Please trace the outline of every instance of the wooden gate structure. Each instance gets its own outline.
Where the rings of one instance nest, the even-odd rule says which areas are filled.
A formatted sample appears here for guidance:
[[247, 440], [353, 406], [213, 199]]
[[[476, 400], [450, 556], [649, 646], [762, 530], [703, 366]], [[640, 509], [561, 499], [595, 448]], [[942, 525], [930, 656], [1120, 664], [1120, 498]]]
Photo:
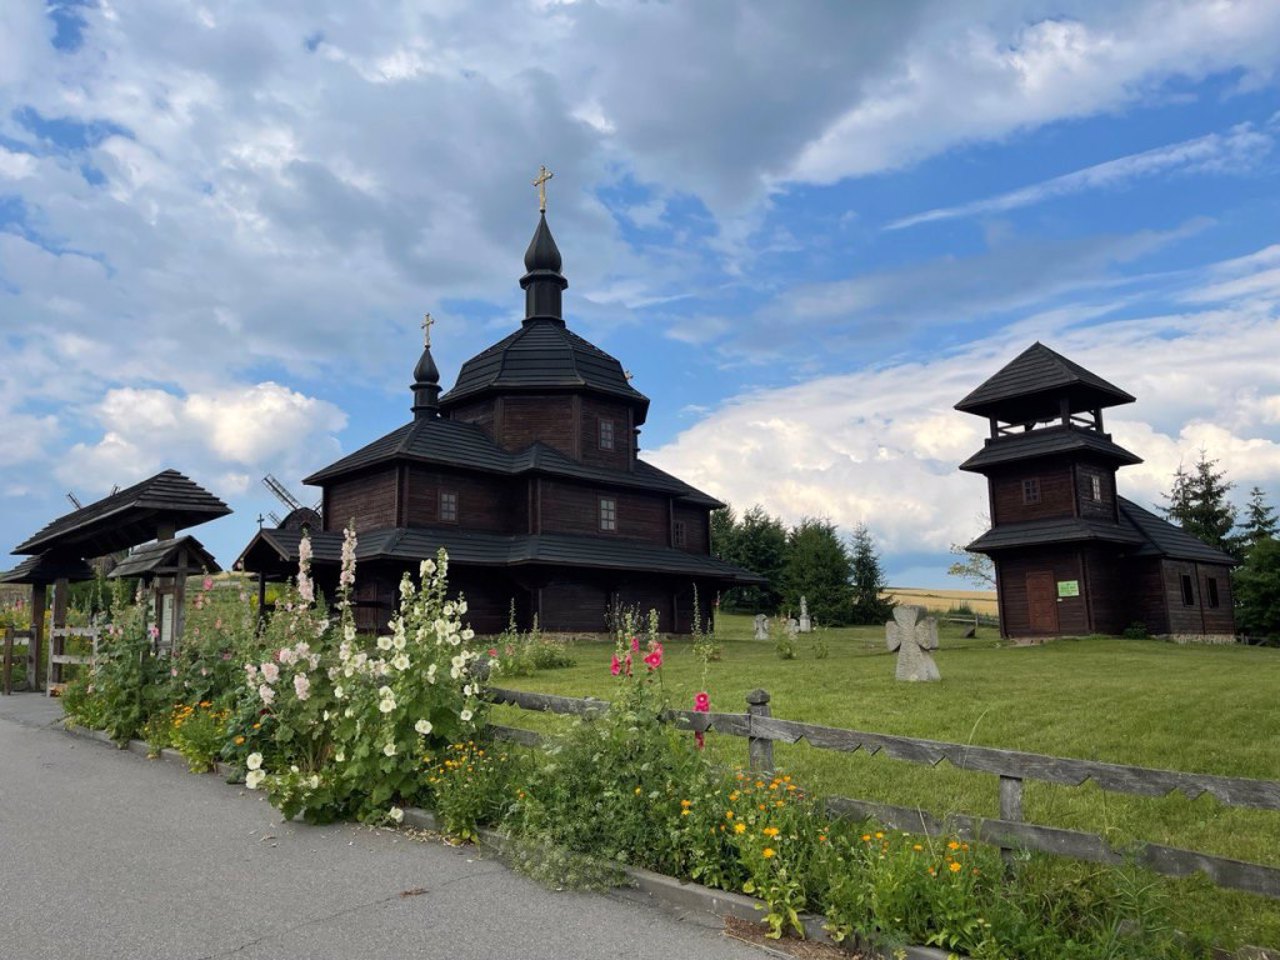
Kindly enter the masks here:
[[176, 538], [177, 531], [232, 513], [224, 502], [176, 470], [167, 470], [54, 520], [12, 551], [28, 557], [13, 570], [0, 575], [0, 583], [27, 584], [31, 587], [31, 622], [34, 635], [28, 645], [28, 690], [43, 689], [42, 651], [44, 646], [45, 615], [52, 600], [48, 678], [51, 693], [62, 687], [64, 668], [85, 659], [65, 652], [66, 641], [77, 634], [97, 639], [87, 630], [68, 630], [66, 622], [70, 583], [93, 579], [95, 574], [87, 560], [111, 556], [146, 544], [123, 561], [130, 571], [125, 575], [141, 577], [156, 602], [157, 622], [169, 610], [166, 636], [175, 644], [181, 633], [181, 599], [188, 574], [218, 571], [211, 555], [193, 537]]

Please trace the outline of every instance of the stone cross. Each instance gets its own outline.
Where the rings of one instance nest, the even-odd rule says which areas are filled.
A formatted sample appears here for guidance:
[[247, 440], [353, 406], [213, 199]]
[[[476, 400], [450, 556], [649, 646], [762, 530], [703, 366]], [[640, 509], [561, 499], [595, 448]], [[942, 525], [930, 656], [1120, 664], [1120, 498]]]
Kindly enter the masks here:
[[532, 184], [538, 188], [539, 192], [540, 212], [546, 213], [546, 193], [545, 186], [546, 182], [553, 178], [554, 174], [547, 169], [545, 165], [541, 165], [538, 177], [533, 180]]
[[925, 610], [916, 606], [894, 606], [894, 620], [886, 623], [886, 640], [889, 651], [898, 651], [896, 679], [906, 681], [937, 681], [941, 679], [936, 664], [928, 651], [938, 649], [938, 637], [937, 622], [935, 618], [920, 619]]
[[799, 630], [800, 633], [808, 633], [812, 631], [812, 623], [808, 609], [806, 597], [802, 595], [800, 599]]
[[754, 639], [759, 640], [769, 640], [769, 618], [764, 614], [757, 614], [754, 620], [754, 628], [755, 630]]
[[424, 332], [424, 347], [429, 348], [431, 344], [431, 328], [436, 321], [432, 317], [430, 313], [425, 313], [421, 326]]

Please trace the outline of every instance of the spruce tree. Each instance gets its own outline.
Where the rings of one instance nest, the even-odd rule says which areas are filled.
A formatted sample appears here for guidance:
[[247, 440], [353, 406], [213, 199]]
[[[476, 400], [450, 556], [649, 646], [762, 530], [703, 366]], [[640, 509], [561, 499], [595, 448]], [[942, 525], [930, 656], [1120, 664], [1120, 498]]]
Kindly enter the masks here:
[[1190, 474], [1181, 464], [1175, 474], [1171, 492], [1164, 495], [1169, 504], [1163, 508], [1167, 518], [1211, 546], [1235, 556], [1239, 555], [1239, 544], [1231, 535], [1236, 519], [1236, 507], [1226, 499], [1234, 484], [1225, 479], [1225, 471], [1215, 470], [1219, 460], [1209, 460], [1206, 452], [1202, 449], [1199, 459]]
[[1255, 486], [1250, 490], [1250, 499], [1245, 508], [1245, 518], [1240, 530], [1239, 539], [1242, 550], [1247, 554], [1250, 549], [1262, 540], [1275, 538], [1280, 527], [1275, 512], [1275, 508], [1266, 502], [1265, 494], [1260, 488]]
[[758, 503], [746, 511], [734, 529], [736, 564], [767, 579], [768, 583], [763, 587], [748, 587], [735, 589], [733, 600], [736, 607], [761, 612], [774, 612], [781, 601], [781, 591], [787, 554], [787, 531], [780, 520], [769, 515]]
[[788, 535], [783, 601], [794, 617], [799, 615], [801, 597], [805, 597], [811, 617], [822, 624], [836, 626], [848, 623], [851, 609], [851, 564], [846, 545], [831, 522], [822, 519], [804, 518]]
[[887, 586], [882, 566], [871, 534], [864, 524], [860, 524], [855, 531], [853, 539], [852, 567], [853, 605], [853, 624], [882, 624], [892, 616], [893, 603], [881, 597]]

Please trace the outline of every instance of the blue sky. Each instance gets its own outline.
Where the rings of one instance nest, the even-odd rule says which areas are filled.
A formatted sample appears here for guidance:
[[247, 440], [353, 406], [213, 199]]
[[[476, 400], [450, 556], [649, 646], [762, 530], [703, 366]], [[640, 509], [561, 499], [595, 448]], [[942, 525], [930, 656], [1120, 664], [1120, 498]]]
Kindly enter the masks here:
[[1122, 493], [1155, 503], [1174, 469], [1203, 450], [1221, 460], [1243, 495], [1253, 484], [1280, 495], [1280, 87], [1280, 6], [1272, 2], [905, 2], [892, 4], [434, 3], [85, 3], [15, 0], [0, 9], [0, 541], [13, 546], [67, 508], [67, 490], [85, 501], [172, 465], [231, 502], [236, 514], [195, 531], [225, 564], [235, 557], [273, 501], [258, 480], [271, 471], [302, 495], [300, 477], [405, 421], [423, 311], [436, 315], [435, 354], [447, 386], [464, 360], [514, 328], [522, 311], [521, 258], [538, 215], [531, 179], [543, 162], [553, 170], [548, 216], [564, 256], [569, 325], [620, 359], [653, 403], [641, 455], [743, 509], [756, 501], [791, 522], [810, 514], [873, 529], [893, 583], [945, 586], [948, 544], [978, 534], [985, 490], [955, 466], [982, 443], [983, 425], [950, 406], [1037, 338], [1138, 396], [1107, 419], [1115, 438], [1147, 461], [1122, 473]]

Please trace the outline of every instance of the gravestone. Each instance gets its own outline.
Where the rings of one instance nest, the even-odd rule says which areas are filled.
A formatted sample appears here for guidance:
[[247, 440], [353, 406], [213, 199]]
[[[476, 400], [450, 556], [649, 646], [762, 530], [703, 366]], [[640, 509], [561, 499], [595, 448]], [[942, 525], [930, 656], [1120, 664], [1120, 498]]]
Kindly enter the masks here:
[[800, 600], [799, 633], [808, 633], [812, 631], [812, 623], [807, 606], [807, 599], [803, 595]]
[[785, 623], [785, 629], [788, 636], [794, 640], [799, 630], [799, 622], [794, 618], [788, 618]]
[[769, 620], [767, 616], [763, 614], [757, 614], [754, 620], [754, 626], [755, 632], [753, 637], [757, 640], [769, 640]]
[[934, 618], [920, 619], [925, 612], [924, 608], [915, 606], [894, 606], [894, 620], [886, 623], [886, 640], [889, 651], [898, 651], [896, 678], [903, 681], [940, 681], [940, 673], [929, 651], [938, 648], [938, 637], [937, 622]]

